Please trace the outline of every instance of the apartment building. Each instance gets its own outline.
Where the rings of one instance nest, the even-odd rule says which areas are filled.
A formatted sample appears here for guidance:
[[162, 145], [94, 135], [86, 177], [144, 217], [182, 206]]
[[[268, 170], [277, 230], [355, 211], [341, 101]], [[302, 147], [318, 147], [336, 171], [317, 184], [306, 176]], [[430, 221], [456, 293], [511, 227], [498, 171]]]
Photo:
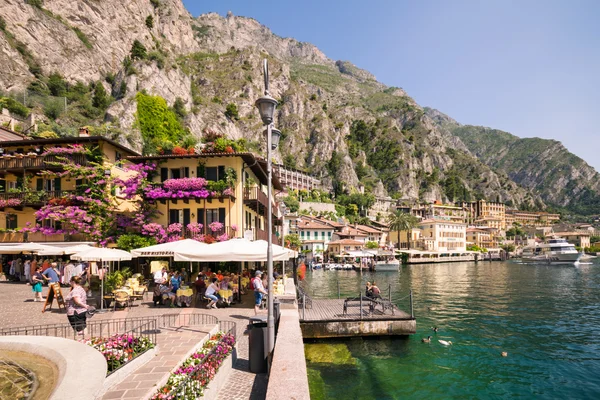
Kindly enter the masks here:
[[513, 209], [506, 210], [506, 218], [507, 226], [512, 226], [512, 224], [517, 223], [523, 226], [543, 226], [552, 224], [557, 223], [560, 219], [560, 214], [553, 214], [545, 212], [526, 211], [522, 211]]
[[[48, 203], [66, 196], [79, 193], [78, 189], [84, 180], [74, 179], [67, 175], [56, 177], [56, 172], [61, 172], [62, 168], [56, 162], [66, 158], [76, 165], [87, 166], [93, 161], [83, 152], [69, 151], [74, 145], [97, 150], [103, 157], [106, 176], [126, 178], [129, 173], [121, 169], [126, 157], [139, 155], [138, 153], [104, 137], [90, 136], [86, 128], [81, 128], [79, 137], [50, 139], [28, 139], [3, 131], [0, 137], [0, 230], [0, 242], [20, 242], [24, 241], [47, 242], [61, 242], [67, 240], [87, 240], [83, 237], [63, 234], [44, 234], [40, 232], [22, 233], [19, 229], [41, 222], [36, 220], [35, 212]], [[126, 201], [115, 201], [116, 211], [126, 212], [131, 205]], [[55, 222], [47, 220], [42, 223], [51, 225]], [[115, 192], [114, 195], [118, 200], [119, 194]]]
[[498, 248], [498, 243], [497, 238], [495, 232], [490, 230], [473, 227], [466, 228], [466, 240], [468, 244], [472, 244], [476, 245], [481, 248], [487, 248], [485, 249], [494, 248]]
[[[145, 163], [150, 162], [158, 164], [157, 174], [154, 175], [153, 181], [157, 187], [163, 187], [167, 181], [171, 184], [194, 182], [188, 178], [203, 178], [209, 182], [222, 183], [221, 188], [226, 188], [206, 198], [167, 198], [158, 200], [157, 207], [159, 212], [154, 222], [164, 226], [179, 223], [183, 225], [183, 237], [198, 233], [213, 236], [244, 237], [254, 240], [267, 240], [267, 213], [268, 207], [266, 161], [257, 157], [252, 153], [227, 153], [179, 154], [129, 157], [128, 161], [135, 163]], [[192, 221], [202, 226], [201, 232], [189, 232], [185, 229]], [[271, 198], [274, 225], [281, 222], [278, 213], [278, 209]], [[283, 190], [282, 184], [275, 177], [272, 182], [274, 190]], [[281, 240], [274, 234], [271, 238], [275, 244]], [[219, 229], [214, 228], [219, 225], [223, 226]], [[272, 232], [277, 232], [275, 226]]]
[[321, 181], [314, 177], [303, 171], [292, 168], [288, 168], [280, 164], [275, 164], [273, 167], [273, 173], [281, 183], [284, 186], [288, 189], [301, 190], [308, 190], [319, 189], [321, 186]]
[[432, 219], [428, 219], [420, 222], [418, 226], [421, 232], [419, 243], [423, 250], [440, 252], [453, 251], [461, 252], [466, 250], [466, 224], [458, 222], [436, 220]]
[[485, 200], [480, 200], [473, 202], [464, 202], [459, 204], [467, 211], [467, 224], [481, 224], [501, 230], [505, 230], [507, 225], [505, 217], [506, 215], [506, 208], [505, 204], [497, 202], [489, 202]]

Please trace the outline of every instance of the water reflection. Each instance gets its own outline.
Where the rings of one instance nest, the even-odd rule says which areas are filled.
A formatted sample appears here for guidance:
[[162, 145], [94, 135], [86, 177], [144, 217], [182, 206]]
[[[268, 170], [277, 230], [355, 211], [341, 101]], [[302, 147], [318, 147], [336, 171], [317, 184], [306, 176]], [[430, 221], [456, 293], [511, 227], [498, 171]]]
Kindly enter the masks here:
[[[309, 364], [309, 368], [320, 371], [325, 397], [318, 395], [314, 398], [445, 398], [452, 397], [475, 398], [533, 397], [548, 398], [600, 398], [600, 307], [600, 263], [576, 267], [565, 265], [531, 265], [508, 262], [485, 262], [411, 266], [402, 268], [399, 273], [360, 273], [353, 271], [316, 271], [308, 275], [307, 281], [316, 298], [337, 297], [338, 287], [341, 297], [355, 296], [367, 281], [376, 281], [384, 293], [390, 286], [393, 298], [401, 309], [407, 310], [406, 294], [412, 287], [415, 300], [414, 307], [417, 320], [417, 335], [405, 340], [351, 340], [344, 343], [358, 363], [338, 377], [334, 369]], [[455, 345], [446, 348], [438, 343], [438, 339], [451, 340]], [[430, 344], [421, 343], [420, 339], [429, 335], [435, 336]], [[508, 351], [509, 357], [500, 357], [500, 351]], [[353, 395], [366, 391], [373, 396]], [[432, 326], [440, 327], [439, 332], [432, 332]]]

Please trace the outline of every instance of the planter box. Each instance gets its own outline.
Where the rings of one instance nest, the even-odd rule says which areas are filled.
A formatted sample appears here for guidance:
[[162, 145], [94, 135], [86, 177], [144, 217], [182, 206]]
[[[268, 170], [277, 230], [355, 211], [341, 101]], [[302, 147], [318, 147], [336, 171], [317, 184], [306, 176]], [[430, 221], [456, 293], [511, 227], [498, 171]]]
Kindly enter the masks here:
[[4, 233], [0, 233], [0, 243], [19, 243], [24, 241], [24, 234], [20, 232], [2, 232]]
[[100, 398], [113, 387], [117, 385], [127, 378], [132, 373], [153, 359], [158, 351], [158, 346], [156, 346], [127, 363], [107, 377], [104, 381], [101, 391], [96, 395]]
[[61, 242], [65, 241], [65, 234], [55, 234], [47, 235], [43, 234], [40, 232], [31, 232], [28, 236], [28, 240], [31, 242]]
[[219, 369], [214, 377], [204, 390], [204, 394], [201, 398], [208, 400], [213, 400], [217, 399], [219, 393], [224, 386], [228, 380], [231, 374], [235, 363], [237, 359], [237, 342], [232, 351], [232, 353], [224, 360]]

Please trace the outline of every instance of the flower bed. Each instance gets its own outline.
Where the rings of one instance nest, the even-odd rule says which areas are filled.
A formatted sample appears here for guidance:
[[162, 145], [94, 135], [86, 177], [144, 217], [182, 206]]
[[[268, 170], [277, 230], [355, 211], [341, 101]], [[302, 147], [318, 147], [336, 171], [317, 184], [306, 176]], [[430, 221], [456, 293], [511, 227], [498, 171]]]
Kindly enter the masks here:
[[82, 339], [81, 342], [90, 346], [101, 352], [107, 361], [108, 369], [108, 375], [136, 357], [155, 346], [148, 337], [139, 337], [137, 338], [130, 334], [118, 334], [105, 338], [99, 337], [88, 339]]
[[193, 399], [203, 396], [206, 387], [214, 377], [222, 363], [231, 353], [235, 344], [235, 336], [219, 332], [206, 341], [201, 349], [190, 356], [169, 378], [166, 385], [159, 389], [152, 398], [152, 400]]
[[22, 204], [22, 200], [17, 198], [12, 198], [14, 199], [9, 199], [3, 200], [5, 199], [0, 199], [0, 208], [9, 207], [14, 207], [19, 206]]

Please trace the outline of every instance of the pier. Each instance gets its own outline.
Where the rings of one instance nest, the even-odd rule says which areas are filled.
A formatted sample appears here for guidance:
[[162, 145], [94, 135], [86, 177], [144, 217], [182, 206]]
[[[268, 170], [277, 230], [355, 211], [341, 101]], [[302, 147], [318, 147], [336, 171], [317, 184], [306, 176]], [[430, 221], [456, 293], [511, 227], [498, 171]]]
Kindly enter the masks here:
[[336, 338], [376, 336], [400, 336], [416, 334], [416, 320], [413, 314], [400, 310], [397, 306], [387, 299], [383, 299], [374, 301], [365, 297], [360, 297], [344, 299], [309, 299], [304, 293], [299, 309], [300, 325], [304, 339]]

